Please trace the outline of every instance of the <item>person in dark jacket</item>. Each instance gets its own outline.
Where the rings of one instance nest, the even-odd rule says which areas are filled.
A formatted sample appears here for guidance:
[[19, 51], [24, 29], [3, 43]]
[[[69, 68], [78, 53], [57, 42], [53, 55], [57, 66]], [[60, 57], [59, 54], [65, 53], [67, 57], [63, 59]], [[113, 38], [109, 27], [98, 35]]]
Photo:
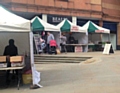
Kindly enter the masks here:
[[12, 39], [9, 40], [9, 45], [6, 46], [4, 51], [4, 55], [7, 56], [14, 56], [18, 55], [18, 50], [16, 46], [14, 44], [14, 40]]
[[[42, 39], [45, 40], [45, 44], [47, 45], [47, 32], [43, 31], [41, 35]], [[44, 53], [48, 52], [47, 51], [47, 47], [44, 48]]]
[[[14, 44], [14, 40], [12, 39], [9, 40], [9, 45], [6, 46], [4, 52], [4, 54], [2, 55], [7, 56], [7, 60], [6, 58], [7, 62], [7, 67], [11, 67], [10, 58], [10, 56], [14, 56], [18, 55], [18, 50], [16, 46]], [[7, 70], [6, 75], [6, 82], [8, 86], [10, 81], [9, 78], [10, 70]], [[16, 74], [18, 74], [17, 70], [15, 70]]]
[[[73, 36], [72, 37], [72, 33], [70, 33], [70, 35], [68, 39], [69, 43], [70, 44], [74, 44], [75, 42], [75, 40]], [[74, 46], [69, 46], [70, 50], [70, 52], [74, 52]]]

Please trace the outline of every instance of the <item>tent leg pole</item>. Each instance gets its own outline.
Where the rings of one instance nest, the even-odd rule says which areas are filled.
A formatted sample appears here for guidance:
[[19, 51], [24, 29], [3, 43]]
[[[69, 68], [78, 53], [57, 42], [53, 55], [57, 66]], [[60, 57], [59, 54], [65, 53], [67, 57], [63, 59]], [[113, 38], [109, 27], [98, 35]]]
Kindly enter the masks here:
[[34, 55], [33, 50], [33, 33], [31, 32], [29, 33], [30, 43], [30, 54], [31, 64], [32, 74], [32, 78], [33, 80], [31, 81], [34, 81], [34, 76], [33, 78], [34, 74], [34, 70], [33, 72], [34, 64], [34, 57], [33, 53]]
[[109, 41], [111, 44], [110, 33], [109, 35]]
[[[43, 87], [38, 83], [40, 82], [40, 73], [36, 71], [34, 64], [34, 58], [33, 45], [33, 33], [31, 32], [29, 33], [30, 43], [30, 51], [31, 65], [32, 73], [32, 77], [33, 81], [32, 79], [33, 83], [32, 81], [33, 86], [30, 88], [33, 89]], [[39, 77], [39, 78], [37, 78], [35, 77]]]

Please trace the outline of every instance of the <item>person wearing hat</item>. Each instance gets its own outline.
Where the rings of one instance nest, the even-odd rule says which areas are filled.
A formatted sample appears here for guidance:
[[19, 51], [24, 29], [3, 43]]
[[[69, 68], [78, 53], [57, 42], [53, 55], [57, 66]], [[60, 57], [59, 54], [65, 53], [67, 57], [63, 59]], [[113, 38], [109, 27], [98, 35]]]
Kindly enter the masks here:
[[[6, 46], [3, 54], [5, 56], [7, 56], [7, 60], [6, 58], [7, 62], [7, 67], [11, 67], [10, 58], [10, 56], [14, 56], [18, 55], [18, 50], [14, 43], [14, 40], [12, 39], [9, 40], [9, 45]], [[7, 70], [6, 75], [6, 82], [7, 86], [8, 86], [10, 82], [9, 78], [10, 74], [9, 76], [10, 72], [10, 70]], [[16, 74], [18, 74], [18, 72], [19, 71], [15, 70]], [[14, 71], [13, 72], [14, 74]]]
[[66, 44], [67, 38], [65, 35], [65, 33], [61, 33], [63, 34], [60, 36], [61, 41], [60, 44], [61, 48], [61, 52], [67, 52], [65, 44]]
[[[75, 42], [75, 40], [73, 36], [72, 37], [72, 33], [68, 34], [70, 35], [68, 39], [69, 43], [70, 44], [74, 44]], [[74, 46], [70, 46], [70, 52], [74, 52]]]

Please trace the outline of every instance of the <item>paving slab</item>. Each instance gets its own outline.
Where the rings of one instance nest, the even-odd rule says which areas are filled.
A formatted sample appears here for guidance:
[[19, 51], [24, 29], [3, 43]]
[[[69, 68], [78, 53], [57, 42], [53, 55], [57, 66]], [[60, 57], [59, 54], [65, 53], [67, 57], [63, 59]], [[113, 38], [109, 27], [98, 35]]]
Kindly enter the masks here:
[[[93, 62], [86, 64], [84, 62], [80, 63], [67, 63], [49, 64], [37, 64], [35, 65], [37, 69], [37, 70], [41, 72], [41, 80], [40, 84], [44, 87], [42, 88], [41, 88], [33, 90], [29, 89], [29, 85], [25, 85], [21, 86], [20, 90], [16, 90], [18, 89], [15, 87], [13, 87], [5, 89], [1, 89], [0, 92], [1, 93], [28, 93], [26, 92], [33, 93], [119, 93], [120, 91], [120, 51], [115, 51], [115, 54], [105, 55], [104, 56], [101, 52], [87, 53], [82, 53], [84, 54], [78, 53], [71, 53], [68, 55], [73, 56], [89, 56], [96, 58], [94, 59], [99, 59], [94, 62]], [[62, 55], [61, 53], [62, 57], [64, 54]]]

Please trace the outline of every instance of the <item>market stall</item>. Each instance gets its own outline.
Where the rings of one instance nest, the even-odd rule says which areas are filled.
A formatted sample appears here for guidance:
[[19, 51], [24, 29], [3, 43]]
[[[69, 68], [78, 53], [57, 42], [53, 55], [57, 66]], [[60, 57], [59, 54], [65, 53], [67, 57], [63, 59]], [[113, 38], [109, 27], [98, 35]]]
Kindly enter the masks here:
[[[99, 26], [90, 21], [88, 21], [83, 27], [87, 29], [88, 31], [89, 43], [89, 47], [92, 48], [92, 51], [100, 51], [101, 50], [102, 52], [105, 43], [108, 42], [110, 42], [110, 36], [109, 38], [110, 34], [110, 30]], [[106, 36], [107, 40], [106, 41], [102, 41], [102, 34], [107, 34], [107, 38]]]
[[[32, 77], [33, 85], [39, 85], [37, 86], [42, 87], [38, 84], [40, 80], [40, 74], [40, 73], [35, 70], [34, 61], [33, 49], [33, 45], [32, 38], [33, 40], [32, 33], [30, 27], [30, 21], [14, 14], [2, 6], [0, 6], [0, 13], [1, 11], [0, 20], [0, 48], [1, 46], [0, 51], [0, 55], [3, 55], [3, 52], [6, 45], [8, 45], [9, 38], [10, 39], [14, 39], [15, 43], [15, 44], [18, 48], [18, 55], [24, 56], [24, 55], [26, 52], [29, 56], [30, 54], [30, 59], [32, 71]], [[13, 69], [18, 69], [17, 67]], [[39, 78], [36, 79], [36, 77], [39, 77]], [[4, 69], [6, 68], [8, 67], [4, 67]]]
[[32, 30], [35, 34], [35, 32], [39, 33], [40, 36], [40, 33], [38, 32], [46, 31], [44, 32], [48, 31], [51, 32], [54, 36], [58, 46], [59, 47], [60, 38], [59, 40], [60, 34], [60, 29], [59, 28], [44, 21], [37, 16], [35, 17], [31, 20], [32, 26]]
[[[66, 33], [67, 41], [66, 47], [67, 46], [68, 46], [72, 47], [71, 46], [75, 47], [74, 50], [75, 51], [70, 51], [69, 48], [70, 47], [66, 48], [69, 50], [67, 51], [73, 52], [80, 52], [87, 51], [88, 38], [87, 33], [87, 29], [86, 29], [83, 27], [78, 26], [69, 21], [70, 20], [64, 19], [62, 22], [57, 25], [57, 27], [59, 27], [61, 31], [61, 33]], [[74, 42], [72, 43], [70, 43], [69, 37], [72, 36], [74, 38]], [[83, 47], [86, 47], [84, 50]]]

